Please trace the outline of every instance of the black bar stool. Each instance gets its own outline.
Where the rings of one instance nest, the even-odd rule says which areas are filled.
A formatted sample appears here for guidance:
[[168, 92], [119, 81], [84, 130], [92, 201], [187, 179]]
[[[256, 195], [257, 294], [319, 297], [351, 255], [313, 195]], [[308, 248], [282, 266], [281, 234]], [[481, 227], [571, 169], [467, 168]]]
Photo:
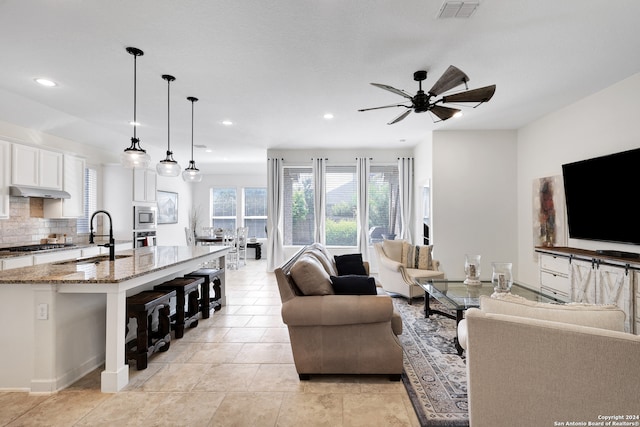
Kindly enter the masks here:
[[[169, 349], [171, 340], [170, 327], [170, 299], [176, 296], [176, 291], [142, 291], [141, 293], [126, 298], [127, 324], [126, 330], [128, 334], [130, 318], [135, 318], [137, 323], [136, 339], [126, 343], [126, 355], [127, 361], [132, 360], [136, 361], [136, 370], [142, 370], [147, 368], [149, 356], [156, 352], [164, 352]], [[157, 329], [153, 329], [154, 313], [157, 313]]]
[[[211, 307], [216, 311], [221, 310], [221, 304], [218, 302], [221, 297], [221, 283], [220, 276], [224, 270], [222, 269], [202, 268], [183, 276], [186, 278], [201, 278], [205, 280], [201, 287], [202, 291], [201, 300], [200, 299], [202, 318], [209, 318]], [[210, 297], [210, 287], [213, 287], [214, 296]]]
[[176, 278], [153, 287], [156, 290], [175, 291], [176, 300], [176, 314], [171, 316], [171, 323], [175, 333], [175, 338], [183, 338], [185, 327], [190, 327], [194, 328], [198, 325], [199, 303], [199, 287], [205, 280], [201, 278]]

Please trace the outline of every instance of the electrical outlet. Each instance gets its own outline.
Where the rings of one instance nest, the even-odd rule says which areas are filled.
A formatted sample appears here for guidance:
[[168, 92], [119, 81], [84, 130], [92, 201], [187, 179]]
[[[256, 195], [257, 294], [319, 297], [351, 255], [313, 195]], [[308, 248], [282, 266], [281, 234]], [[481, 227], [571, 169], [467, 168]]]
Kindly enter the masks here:
[[47, 320], [48, 318], [48, 304], [44, 303], [40, 303], [37, 307], [37, 314], [36, 316], [37, 320]]

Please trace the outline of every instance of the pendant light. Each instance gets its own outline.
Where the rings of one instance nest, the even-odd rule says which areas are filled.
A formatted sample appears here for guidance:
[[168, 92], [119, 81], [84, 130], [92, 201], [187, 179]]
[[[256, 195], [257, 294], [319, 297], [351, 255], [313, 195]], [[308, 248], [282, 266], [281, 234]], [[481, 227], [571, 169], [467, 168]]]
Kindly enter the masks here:
[[192, 104], [192, 118], [191, 129], [192, 133], [191, 142], [191, 160], [189, 161], [189, 165], [182, 173], [183, 180], [187, 182], [200, 182], [202, 179], [202, 175], [197, 168], [193, 159], [193, 146], [194, 148], [193, 139], [193, 131], [194, 103], [199, 100], [194, 97], [186, 97]]
[[136, 129], [137, 125], [136, 116], [136, 61], [138, 56], [142, 56], [144, 53], [139, 49], [132, 47], [126, 47], [126, 51], [134, 57], [134, 115], [133, 119], [134, 133], [132, 138], [130, 147], [126, 148], [121, 156], [121, 161], [124, 167], [128, 168], [145, 169], [149, 166], [150, 161], [150, 157], [146, 152], [146, 150], [142, 149], [139, 144], [140, 140], [136, 136]]
[[173, 158], [173, 153], [170, 148], [170, 83], [175, 80], [175, 77], [168, 75], [162, 75], [162, 78], [167, 81], [168, 94], [167, 123], [167, 145], [166, 158], [158, 163], [156, 167], [157, 172], [160, 176], [175, 177], [180, 175], [181, 167]]

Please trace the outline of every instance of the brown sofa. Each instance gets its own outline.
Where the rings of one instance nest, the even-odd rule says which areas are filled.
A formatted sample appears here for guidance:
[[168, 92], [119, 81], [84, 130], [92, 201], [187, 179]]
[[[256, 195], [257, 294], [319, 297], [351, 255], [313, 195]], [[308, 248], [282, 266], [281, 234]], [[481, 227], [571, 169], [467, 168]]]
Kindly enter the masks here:
[[[288, 327], [295, 365], [300, 379], [309, 379], [310, 374], [387, 374], [394, 380], [399, 380], [403, 369], [403, 349], [396, 335], [402, 334], [402, 320], [394, 310], [391, 298], [378, 286], [376, 295], [337, 295], [325, 285], [328, 277], [335, 274], [335, 261], [322, 245], [316, 243], [303, 248], [275, 272], [282, 302], [282, 319]], [[298, 277], [300, 287], [293, 278]], [[368, 272], [368, 263], [364, 267]], [[309, 289], [317, 285], [317, 289]]]

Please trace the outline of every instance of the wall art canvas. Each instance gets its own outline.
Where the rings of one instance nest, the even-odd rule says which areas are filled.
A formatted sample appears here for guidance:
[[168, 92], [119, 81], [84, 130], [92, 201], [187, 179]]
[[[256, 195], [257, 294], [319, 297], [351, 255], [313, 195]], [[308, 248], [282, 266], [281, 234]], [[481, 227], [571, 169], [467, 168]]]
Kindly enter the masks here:
[[550, 247], [565, 246], [567, 241], [566, 228], [566, 210], [563, 179], [561, 175], [533, 179], [533, 238], [534, 246]]
[[160, 224], [170, 224], [178, 222], [178, 193], [162, 191], [157, 191], [158, 218], [157, 223]]

